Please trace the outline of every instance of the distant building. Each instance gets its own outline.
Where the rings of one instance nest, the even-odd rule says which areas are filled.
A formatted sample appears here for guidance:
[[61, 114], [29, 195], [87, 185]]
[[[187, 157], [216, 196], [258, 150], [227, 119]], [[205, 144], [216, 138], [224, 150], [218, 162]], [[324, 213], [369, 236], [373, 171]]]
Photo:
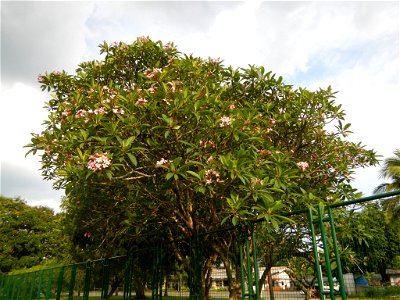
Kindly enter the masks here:
[[400, 286], [400, 269], [386, 269], [386, 274], [389, 276], [390, 280], [390, 284], [393, 286]]
[[[289, 276], [286, 272], [286, 267], [281, 266], [279, 267], [271, 267], [271, 271], [273, 286], [274, 287], [284, 290], [290, 288], [292, 285]], [[219, 288], [228, 287], [228, 280], [225, 268], [213, 268], [211, 276], [212, 278], [212, 288]], [[268, 278], [266, 278], [266, 282], [259, 288], [266, 289], [268, 286]], [[265, 267], [261, 267], [259, 270], [259, 276], [261, 276], [265, 269]]]

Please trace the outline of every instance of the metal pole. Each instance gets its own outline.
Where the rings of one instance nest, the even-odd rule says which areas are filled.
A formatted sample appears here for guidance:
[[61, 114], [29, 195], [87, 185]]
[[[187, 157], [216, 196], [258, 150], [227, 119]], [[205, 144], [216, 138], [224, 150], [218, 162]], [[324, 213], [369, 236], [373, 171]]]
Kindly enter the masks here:
[[[317, 275], [317, 280], [319, 288], [323, 287], [323, 283], [321, 270], [320, 265], [318, 250], [318, 246], [316, 241], [316, 237], [315, 233], [313, 216], [312, 209], [313, 208], [309, 208], [308, 211], [308, 215], [311, 233], [313, 247], [313, 251], [315, 263], [315, 267]], [[320, 300], [324, 300], [325, 299], [324, 294], [320, 292]]]
[[91, 262], [90, 260], [86, 262], [85, 274], [84, 283], [83, 300], [88, 300], [89, 298], [90, 285], [91, 277]]
[[101, 300], [106, 300], [108, 295], [109, 276], [110, 270], [110, 262], [109, 258], [105, 258], [103, 261], [103, 274], [102, 278], [101, 295]]
[[74, 291], [76, 276], [77, 268], [77, 264], [73, 264], [71, 268], [71, 276], [69, 286], [68, 300], [73, 300], [74, 295]]
[[[318, 207], [318, 215], [322, 241], [324, 250], [324, 254], [325, 262], [327, 270], [328, 284], [329, 282], [330, 291], [329, 291], [331, 299], [335, 300], [334, 288], [332, 276], [332, 272], [330, 264], [329, 249], [327, 241], [326, 233], [325, 231], [323, 218], [322, 207], [320, 204]], [[320, 286], [320, 293], [324, 293], [323, 288], [323, 286], [324, 285]]]
[[253, 223], [252, 228], [251, 234], [253, 253], [254, 272], [255, 282], [255, 286], [256, 292], [255, 290], [256, 296], [256, 300], [260, 300], [259, 285], [259, 273], [257, 259], [257, 254], [255, 241], [254, 230], [254, 225]]
[[328, 214], [331, 231], [332, 239], [337, 265], [338, 278], [340, 286], [340, 290], [342, 298], [342, 300], [347, 300], [347, 298], [343, 276], [341, 260], [339, 251], [337, 245], [338, 245], [336, 236], [334, 219], [333, 217], [332, 210], [329, 206], [328, 209]]
[[240, 238], [239, 236], [240, 241], [239, 248], [240, 260], [241, 278], [242, 299], [243, 300], [245, 299], [246, 290], [245, 289], [245, 274], [244, 269], [243, 252], [244, 242], [242, 233], [240, 233]]

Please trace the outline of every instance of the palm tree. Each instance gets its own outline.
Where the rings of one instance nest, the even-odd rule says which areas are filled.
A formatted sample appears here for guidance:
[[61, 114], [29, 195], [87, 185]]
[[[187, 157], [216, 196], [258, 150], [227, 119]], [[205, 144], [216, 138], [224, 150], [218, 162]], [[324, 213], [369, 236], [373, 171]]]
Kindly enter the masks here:
[[[384, 160], [382, 169], [381, 169], [380, 174], [381, 178], [389, 179], [392, 181], [383, 183], [374, 189], [373, 193], [377, 194], [396, 190], [400, 190], [400, 149], [394, 150], [394, 156], [388, 158]], [[396, 196], [382, 202], [385, 213], [389, 220], [393, 220], [394, 217], [399, 217], [400, 213], [400, 196]]]

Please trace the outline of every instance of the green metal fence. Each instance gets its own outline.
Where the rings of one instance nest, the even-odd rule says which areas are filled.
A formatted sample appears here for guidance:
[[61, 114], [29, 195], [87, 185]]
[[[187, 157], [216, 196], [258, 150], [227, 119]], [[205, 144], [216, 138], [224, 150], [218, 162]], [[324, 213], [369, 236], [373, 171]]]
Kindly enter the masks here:
[[[191, 238], [159, 243], [149, 248], [131, 250], [128, 256], [114, 257], [39, 270], [35, 272], [4, 275], [0, 275], [0, 300], [43, 299], [130, 299], [148, 297], [155, 300], [168, 299], [247, 299], [252, 300], [271, 299], [324, 299], [328, 297], [332, 299], [356, 299], [357, 293], [355, 282], [355, 274], [348, 273], [347, 263], [348, 257], [343, 257], [351, 248], [344, 232], [346, 228], [341, 222], [341, 216], [345, 210], [363, 209], [362, 203], [374, 203], [378, 201], [389, 201], [392, 197], [400, 195], [400, 191], [396, 191], [332, 205], [315, 207], [287, 214], [285, 220], [277, 227], [263, 221], [256, 222], [237, 227], [206, 233], [199, 233]], [[383, 296], [374, 299], [400, 299], [400, 288], [388, 297]]]

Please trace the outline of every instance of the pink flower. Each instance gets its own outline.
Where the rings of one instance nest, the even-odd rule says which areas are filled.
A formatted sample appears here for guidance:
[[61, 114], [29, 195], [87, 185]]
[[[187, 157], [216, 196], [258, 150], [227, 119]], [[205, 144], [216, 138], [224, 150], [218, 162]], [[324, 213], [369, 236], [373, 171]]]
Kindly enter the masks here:
[[88, 112], [86, 110], [82, 109], [80, 109], [80, 111], [79, 109], [75, 115], [76, 118], [81, 118], [86, 116]]
[[139, 98], [136, 102], [135, 104], [138, 106], [139, 106], [143, 107], [148, 101], [142, 97], [143, 98]]
[[162, 99], [162, 100], [165, 104], [170, 105], [171, 100], [166, 98]]
[[121, 114], [121, 115], [125, 114], [125, 112], [122, 108], [116, 107], [115, 106], [112, 110], [114, 114]]
[[164, 45], [163, 48], [164, 51], [169, 52], [172, 48], [173, 50], [173, 45], [170, 43], [168, 43]]
[[206, 184], [211, 184], [213, 181], [220, 182], [220, 176], [219, 172], [211, 169], [205, 170]]
[[210, 161], [214, 160], [214, 158], [215, 157], [211, 156], [207, 159], [207, 163], [212, 162]]
[[162, 72], [163, 71], [159, 68], [153, 68], [153, 70], [149, 70], [149, 69], [144, 72], [145, 76], [152, 80], [157, 77], [158, 74]]
[[101, 107], [96, 109], [92, 112], [96, 115], [101, 114], [104, 114], [106, 111], [105, 107]]
[[309, 164], [306, 162], [299, 162], [298, 161], [297, 166], [303, 171], [309, 167]]
[[144, 43], [148, 42], [151, 40], [147, 37], [145, 36], [141, 36], [137, 38], [137, 41]]
[[221, 117], [220, 122], [220, 127], [222, 127], [229, 126], [233, 120], [232, 118], [224, 116], [225, 117]]
[[94, 153], [96, 154], [90, 156], [89, 158], [89, 162], [87, 164], [88, 169], [89, 169], [94, 172], [100, 170], [104, 169], [110, 166], [111, 164], [111, 158], [108, 157], [108, 153]]
[[263, 180], [262, 180], [258, 178], [253, 178], [252, 181], [254, 185], [263, 185]]
[[155, 94], [157, 91], [155, 88], [151, 87], [147, 90], [150, 94]]
[[176, 90], [176, 86], [174, 82], [167, 82], [167, 86], [168, 86], [171, 92], [175, 92]]
[[232, 110], [236, 108], [234, 104], [231, 104], [229, 107], [230, 110]]
[[156, 167], [168, 167], [172, 161], [173, 160], [166, 160], [168, 159], [161, 158], [160, 160], [156, 162]]
[[66, 108], [62, 113], [63, 116], [67, 116], [71, 114], [71, 112], [69, 108]]

